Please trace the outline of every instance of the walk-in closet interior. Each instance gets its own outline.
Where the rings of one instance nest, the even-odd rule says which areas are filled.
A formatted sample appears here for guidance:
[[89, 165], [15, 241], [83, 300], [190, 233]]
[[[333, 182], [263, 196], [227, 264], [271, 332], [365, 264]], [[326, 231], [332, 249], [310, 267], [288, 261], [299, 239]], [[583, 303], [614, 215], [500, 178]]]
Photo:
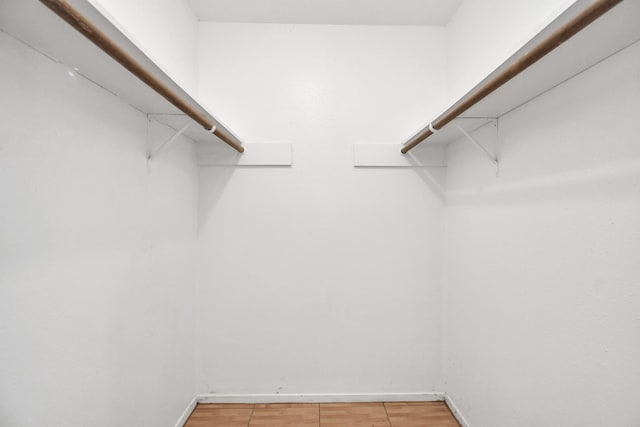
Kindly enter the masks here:
[[223, 426], [640, 427], [640, 0], [0, 0], [0, 427], [216, 427]]

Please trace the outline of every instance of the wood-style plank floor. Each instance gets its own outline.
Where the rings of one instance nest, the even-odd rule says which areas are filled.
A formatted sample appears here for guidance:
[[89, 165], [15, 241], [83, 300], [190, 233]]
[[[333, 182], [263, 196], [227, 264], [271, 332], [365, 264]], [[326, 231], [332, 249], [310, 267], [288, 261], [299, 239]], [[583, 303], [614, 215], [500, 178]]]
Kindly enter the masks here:
[[395, 402], [393, 403], [347, 403], [293, 404], [198, 404], [184, 427], [270, 427], [279, 426], [316, 427], [460, 427], [444, 402]]

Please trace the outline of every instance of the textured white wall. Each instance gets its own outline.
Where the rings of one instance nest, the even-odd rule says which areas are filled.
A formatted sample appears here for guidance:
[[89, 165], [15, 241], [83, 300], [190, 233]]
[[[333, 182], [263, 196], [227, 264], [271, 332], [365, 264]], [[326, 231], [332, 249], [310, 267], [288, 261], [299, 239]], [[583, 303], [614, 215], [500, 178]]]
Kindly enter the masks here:
[[[0, 136], [0, 425], [15, 427], [56, 426], [150, 427], [173, 426], [194, 394], [193, 252], [197, 227], [197, 177], [194, 146], [186, 140], [173, 146], [146, 169], [146, 117], [109, 93], [83, 79], [69, 76], [65, 68], [0, 32], [0, 114], [3, 118]], [[151, 129], [155, 140], [166, 138], [167, 129]]]
[[104, 14], [112, 19], [129, 38], [135, 42], [143, 51], [177, 83], [193, 97], [196, 93], [197, 83], [197, 68], [198, 22], [196, 17], [186, 0], [88, 0]]
[[198, 290], [198, 378], [201, 392], [273, 393], [366, 392], [408, 392], [441, 390], [441, 292], [440, 285], [442, 218], [442, 202], [415, 170], [353, 169], [353, 142], [398, 143], [439, 108], [444, 94], [444, 70], [436, 59], [444, 57], [444, 29], [425, 27], [357, 27], [201, 23], [200, 92], [203, 101], [248, 142], [288, 141], [294, 143], [292, 168], [205, 168], [200, 172], [200, 276]]
[[446, 208], [445, 261], [445, 375], [448, 392], [474, 427], [527, 426], [635, 426], [640, 424], [640, 368], [640, 292], [640, 143], [637, 128], [640, 105], [640, 43], [636, 44], [500, 119], [499, 126], [500, 177], [496, 177], [490, 163], [463, 141], [450, 146], [447, 180], [450, 192]]

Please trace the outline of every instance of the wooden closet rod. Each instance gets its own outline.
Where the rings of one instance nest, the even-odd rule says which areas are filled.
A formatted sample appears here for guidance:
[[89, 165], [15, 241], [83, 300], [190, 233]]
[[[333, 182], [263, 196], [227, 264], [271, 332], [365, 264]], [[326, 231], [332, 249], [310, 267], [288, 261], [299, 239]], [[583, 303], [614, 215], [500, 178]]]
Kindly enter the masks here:
[[[210, 132], [214, 127], [214, 123], [208, 118], [199, 112], [173, 92], [98, 28], [65, 0], [39, 0], [45, 5], [120, 64], [172, 104]], [[212, 133], [240, 153], [244, 152], [244, 148], [236, 137], [229, 131], [218, 124]]]
[[459, 116], [471, 107], [480, 101], [563, 43], [623, 0], [593, 0], [589, 5], [568, 22], [561, 26], [542, 41], [516, 58], [512, 58], [512, 63], [496, 76], [488, 78], [469, 92], [437, 118], [410, 138], [400, 151], [405, 154], [440, 129]]

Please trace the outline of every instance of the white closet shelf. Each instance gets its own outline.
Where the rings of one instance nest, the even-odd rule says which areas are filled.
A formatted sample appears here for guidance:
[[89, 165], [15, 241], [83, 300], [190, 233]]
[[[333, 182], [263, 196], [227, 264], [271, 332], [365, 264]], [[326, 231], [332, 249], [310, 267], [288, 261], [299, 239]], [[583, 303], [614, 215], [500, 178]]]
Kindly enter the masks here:
[[[579, 74], [612, 55], [640, 40], [640, 0], [625, 0], [618, 4], [537, 61], [464, 111], [454, 116], [459, 119], [484, 117], [497, 119], [569, 79]], [[584, 17], [585, 11], [611, 3], [604, 0], [578, 0], [537, 34], [448, 110], [431, 124], [440, 120], [446, 121], [442, 116], [448, 116], [450, 111], [499, 79], [507, 72], [511, 72], [517, 64], [525, 58], [536, 56], [533, 52], [546, 42], [565, 32], [568, 25], [580, 16]], [[444, 124], [436, 133], [428, 132], [425, 144], [451, 142], [451, 124]], [[428, 131], [427, 125], [410, 138], [403, 151], [413, 148], [423, 139], [418, 136]], [[469, 132], [474, 129], [465, 129]]]
[[[488, 155], [493, 163], [498, 162], [493, 154], [471, 136], [473, 132], [593, 66], [620, 51], [640, 41], [640, 0], [624, 0], [527, 68], [480, 100], [436, 132], [431, 131], [422, 145], [415, 137], [430, 128], [425, 125], [409, 139], [410, 145], [398, 144], [354, 144], [354, 166], [367, 167], [427, 167], [437, 162], [445, 163], [442, 154], [430, 159], [432, 155], [424, 146], [443, 146], [462, 138], [470, 140]], [[597, 4], [604, 4], [604, 0], [578, 0], [537, 34], [464, 96], [454, 106], [471, 97], [479, 89], [494, 81], [517, 62], [534, 50], [552, 35], [557, 33], [587, 9]], [[415, 148], [403, 155], [399, 154], [402, 147]]]
[[[190, 118], [181, 110], [166, 99], [113, 59], [39, 1], [35, 0], [3, 0], [0, 4], [0, 29], [10, 34], [56, 61], [65, 64], [70, 70], [92, 81], [122, 99], [133, 107], [147, 114], [154, 115], [154, 119], [178, 131]], [[67, 0], [69, 4], [139, 64], [158, 82], [195, 110], [196, 114], [217, 128], [224, 131], [233, 142], [239, 142], [238, 138], [222, 123], [201, 105], [179, 85], [167, 75], [145, 51], [127, 36], [115, 21], [103, 14], [87, 0]], [[195, 123], [184, 134], [198, 142], [224, 142], [210, 132], [206, 131], [200, 124]]]
[[[399, 154], [404, 144], [354, 144], [354, 167], [427, 167], [446, 162], [445, 156], [425, 150], [426, 146], [443, 146], [462, 138], [470, 140], [487, 154], [492, 162], [497, 162], [495, 156], [470, 135], [476, 130], [495, 120], [609, 57], [640, 40], [640, 0], [624, 0], [559, 46], [465, 111], [406, 154]], [[465, 99], [477, 89], [494, 80], [519, 59], [527, 55], [538, 45], [590, 6], [595, 4], [595, 0], [579, 0], [542, 30], [461, 99]], [[416, 135], [429, 128], [425, 125]]]
[[[487, 117], [498, 118], [584, 71], [612, 55], [640, 40], [640, 0], [624, 0], [619, 4], [501, 87], [463, 113], [460, 117]], [[564, 23], [573, 13], [572, 9], [579, 8], [584, 1], [578, 1], [542, 30], [518, 51], [512, 57], [516, 57], [530, 50], [532, 45], [545, 38]], [[510, 64], [510, 58], [494, 71], [488, 78]]]

